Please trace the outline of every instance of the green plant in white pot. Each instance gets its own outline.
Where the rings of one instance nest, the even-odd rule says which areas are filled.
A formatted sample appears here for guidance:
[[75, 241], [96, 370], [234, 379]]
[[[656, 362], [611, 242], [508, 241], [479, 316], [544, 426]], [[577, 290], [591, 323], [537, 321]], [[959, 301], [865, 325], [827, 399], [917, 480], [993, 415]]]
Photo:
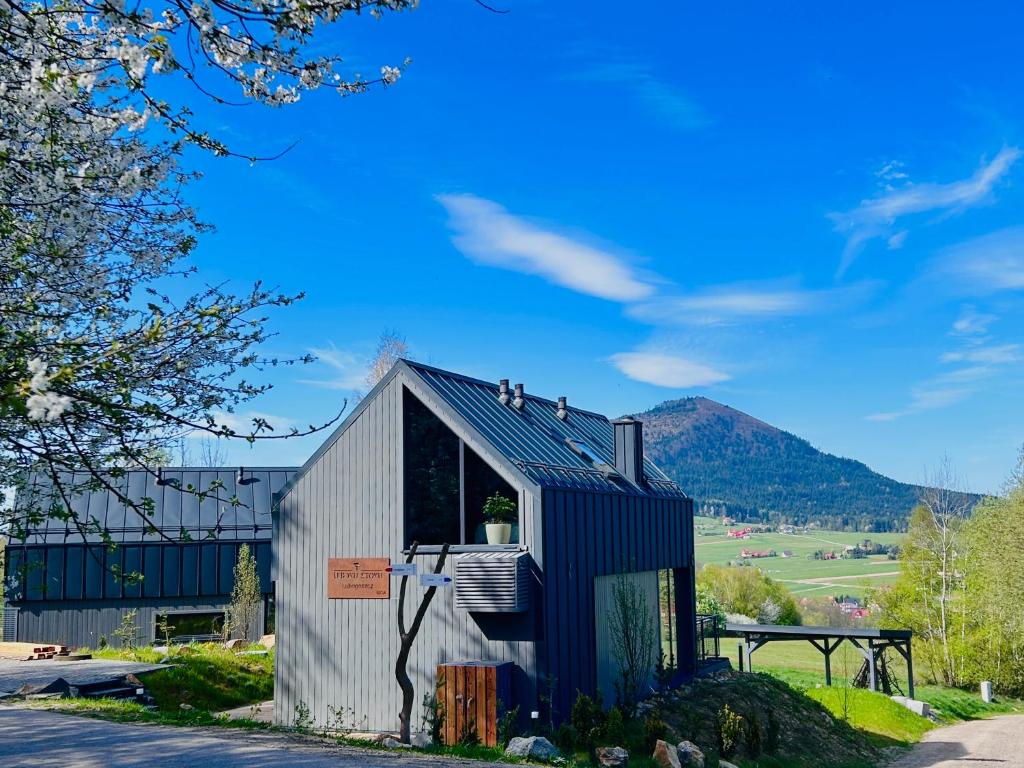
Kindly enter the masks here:
[[497, 493], [487, 498], [482, 509], [485, 525], [486, 538], [489, 545], [496, 545], [507, 544], [511, 541], [512, 525], [518, 521], [518, 508], [517, 503]]

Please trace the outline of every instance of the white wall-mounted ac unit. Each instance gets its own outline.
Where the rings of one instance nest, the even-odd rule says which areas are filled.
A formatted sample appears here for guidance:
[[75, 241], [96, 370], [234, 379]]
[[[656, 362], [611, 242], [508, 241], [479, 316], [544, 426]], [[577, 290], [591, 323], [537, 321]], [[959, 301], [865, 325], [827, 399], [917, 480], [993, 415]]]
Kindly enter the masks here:
[[471, 612], [520, 612], [528, 610], [530, 599], [530, 555], [524, 551], [488, 552], [462, 554], [455, 557], [454, 575], [455, 587], [455, 607]]

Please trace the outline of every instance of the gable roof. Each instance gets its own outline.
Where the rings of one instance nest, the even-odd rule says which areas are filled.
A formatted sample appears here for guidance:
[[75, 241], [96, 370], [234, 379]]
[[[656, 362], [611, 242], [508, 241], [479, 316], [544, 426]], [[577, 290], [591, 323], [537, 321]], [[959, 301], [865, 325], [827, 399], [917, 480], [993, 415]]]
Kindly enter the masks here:
[[[608, 475], [575, 452], [565, 440], [570, 438], [587, 443], [601, 461], [614, 467], [614, 444], [612, 424], [606, 416], [569, 406], [567, 420], [557, 418], [557, 402], [526, 393], [523, 411], [499, 401], [497, 384], [401, 359], [345, 420], [282, 491], [282, 496], [320, 458], [382, 389], [397, 376], [407, 377], [406, 382], [418, 385], [455, 415], [459, 421], [448, 425], [463, 430], [468, 429], [522, 476], [540, 488], [592, 491], [686, 499], [686, 494], [648, 459], [644, 460], [645, 483], [639, 486]], [[444, 413], [438, 413], [442, 420], [452, 422]]]
[[[153, 512], [145, 520], [135, 510], [126, 506], [115, 493], [105, 488], [96, 488], [89, 473], [68, 473], [63, 484], [76, 490], [69, 499], [73, 516], [81, 522], [95, 521], [94, 525], [106, 530], [117, 543], [162, 542], [165, 538], [149, 530], [151, 525], [169, 538], [181, 539], [183, 530], [191, 540], [269, 540], [272, 534], [272, 500], [298, 470], [291, 467], [245, 467], [240, 481], [238, 467], [163, 467], [160, 480], [149, 470], [126, 470], [121, 476], [108, 478], [109, 484], [137, 503], [152, 499]], [[15, 502], [15, 509], [26, 516], [35, 510], [43, 513], [43, 519], [24, 523], [28, 536], [11, 543], [30, 544], [81, 543], [83, 539], [73, 523], [45, 513], [53, 497], [52, 484], [45, 478], [35, 477]], [[84, 540], [97, 543], [104, 540], [99, 533], [90, 532]], [[207, 491], [205, 499], [196, 494]]]

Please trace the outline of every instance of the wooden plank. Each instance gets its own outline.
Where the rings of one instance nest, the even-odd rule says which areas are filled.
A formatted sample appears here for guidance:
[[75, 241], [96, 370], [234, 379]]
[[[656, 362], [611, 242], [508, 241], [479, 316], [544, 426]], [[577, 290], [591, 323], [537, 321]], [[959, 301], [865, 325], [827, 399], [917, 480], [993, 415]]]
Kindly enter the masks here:
[[[497, 746], [497, 723], [499, 707], [496, 694], [496, 687], [497, 668], [489, 667], [484, 670], [485, 674], [485, 694], [487, 715], [484, 736], [484, 744], [490, 747]], [[502, 703], [507, 706], [508, 702]]]
[[480, 666], [473, 669], [474, 674], [475, 724], [475, 731], [479, 742], [487, 746], [494, 746], [488, 739], [488, 732], [492, 719], [488, 706], [487, 687], [487, 675], [493, 668]]

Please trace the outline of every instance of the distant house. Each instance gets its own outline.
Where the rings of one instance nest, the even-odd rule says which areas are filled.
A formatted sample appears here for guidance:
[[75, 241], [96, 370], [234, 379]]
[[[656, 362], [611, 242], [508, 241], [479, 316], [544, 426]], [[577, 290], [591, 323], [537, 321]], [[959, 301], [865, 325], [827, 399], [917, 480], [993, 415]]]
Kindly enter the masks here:
[[[159, 473], [134, 469], [108, 481], [118, 491], [139, 504], [152, 499], [152, 512], [144, 518], [121, 502], [116, 493], [101, 487], [72, 496], [70, 521], [51, 515], [38, 522], [26, 521], [26, 537], [8, 542], [5, 573], [7, 608], [9, 640], [95, 647], [102, 639], [116, 646], [115, 632], [128, 612], [134, 611], [142, 644], [158, 639], [157, 622], [165, 616], [175, 637], [219, 635], [234, 584], [233, 572], [240, 544], [248, 544], [256, 559], [265, 608], [249, 632], [259, 635], [273, 618], [271, 569], [272, 499], [294, 473], [294, 468], [247, 468], [199, 467], [162, 469]], [[49, 505], [53, 487], [40, 479], [15, 501], [16, 509], [27, 510]], [[72, 520], [96, 521], [84, 539]], [[90, 479], [84, 475], [67, 478], [67, 487], [80, 488]], [[217, 487], [203, 499], [187, 490], [189, 485], [199, 490]], [[116, 546], [108, 548], [100, 531], [105, 531]]]
[[752, 550], [745, 548], [740, 551], [740, 557], [747, 558], [768, 558], [776, 556], [776, 550]]
[[782, 534], [786, 534], [790, 535], [795, 534], [795, 529], [793, 525], [785, 524], [779, 526], [778, 532]]
[[[393, 730], [402, 703], [394, 672], [399, 641], [396, 620], [399, 579], [389, 579], [383, 564], [412, 560], [421, 573], [434, 567], [442, 544], [452, 545], [440, 579], [448, 578], [427, 611], [408, 666], [416, 688], [415, 729], [422, 727], [420, 697], [436, 690], [439, 664], [454, 663], [510, 668], [510, 699], [503, 704], [528, 722], [533, 711], [557, 723], [567, 719], [578, 691], [613, 703], [618, 676], [612, 621], [617, 584], [643, 595], [646, 612], [683, 677], [693, 674], [699, 659], [694, 589], [693, 500], [643, 455], [642, 423], [631, 418], [617, 420], [508, 388], [507, 380], [493, 383], [400, 360], [327, 440], [282, 493], [275, 520], [277, 619], [275, 720], [288, 725], [301, 705], [320, 723], [343, 711], [368, 730]], [[489, 541], [482, 512], [485, 500], [497, 492], [513, 503], [515, 512], [505, 543]], [[373, 563], [379, 576], [372, 591], [344, 588]], [[408, 585], [410, 618], [425, 589], [414, 577]]]
[[748, 527], [741, 529], [734, 529], [727, 531], [727, 537], [739, 539], [747, 539], [752, 532], [752, 528]]
[[789, 550], [783, 550], [781, 553], [781, 557], [784, 558], [790, 558], [794, 556], [793, 552]]

